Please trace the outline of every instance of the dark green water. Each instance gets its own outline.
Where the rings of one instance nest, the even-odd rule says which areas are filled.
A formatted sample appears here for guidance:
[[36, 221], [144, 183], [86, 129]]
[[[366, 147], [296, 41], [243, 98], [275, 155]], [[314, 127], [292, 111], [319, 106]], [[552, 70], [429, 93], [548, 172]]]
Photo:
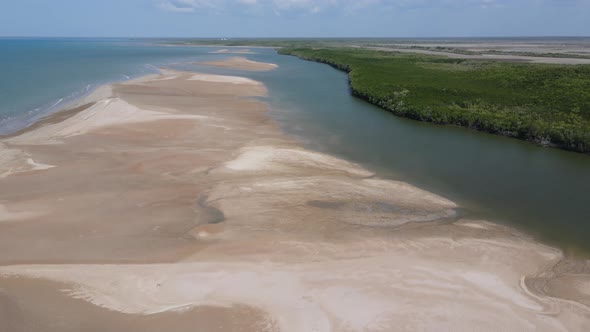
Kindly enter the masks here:
[[272, 115], [287, 132], [297, 137], [309, 147], [340, 156], [364, 165], [382, 177], [403, 180], [453, 200], [465, 208], [471, 217], [478, 217], [514, 226], [527, 232], [548, 243], [559, 246], [570, 253], [590, 254], [590, 156], [541, 147], [517, 140], [453, 127], [438, 126], [400, 118], [350, 96], [345, 74], [325, 65], [305, 61], [268, 51], [249, 58], [276, 63], [280, 66], [276, 71], [248, 75], [266, 83], [270, 91], [269, 101]]

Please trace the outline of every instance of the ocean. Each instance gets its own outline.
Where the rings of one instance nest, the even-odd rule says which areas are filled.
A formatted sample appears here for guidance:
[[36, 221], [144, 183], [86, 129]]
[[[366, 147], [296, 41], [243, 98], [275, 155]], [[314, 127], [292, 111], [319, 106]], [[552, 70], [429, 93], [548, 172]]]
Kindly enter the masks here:
[[0, 80], [0, 134], [6, 134], [27, 126], [49, 112], [61, 109], [70, 102], [83, 96], [102, 84], [120, 81], [156, 72], [159, 67], [206, 58], [210, 50], [206, 48], [184, 47], [165, 47], [154, 45], [148, 40], [114, 39], [41, 38], [0, 38], [0, 72], [3, 76]]

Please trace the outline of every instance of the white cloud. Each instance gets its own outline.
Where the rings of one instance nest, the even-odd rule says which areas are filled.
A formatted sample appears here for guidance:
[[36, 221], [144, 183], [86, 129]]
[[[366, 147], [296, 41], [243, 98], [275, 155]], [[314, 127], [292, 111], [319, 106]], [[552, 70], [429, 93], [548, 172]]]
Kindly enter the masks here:
[[[201, 12], [214, 10], [220, 12], [234, 12], [239, 15], [239, 9], [247, 6], [251, 9], [255, 9], [260, 13], [274, 13], [279, 15], [283, 13], [304, 14], [317, 14], [330, 11], [349, 15], [373, 8], [381, 10], [392, 9], [409, 10], [423, 8], [457, 8], [478, 6], [484, 8], [494, 7], [509, 3], [508, 0], [160, 0], [159, 7], [164, 10], [175, 12]], [[556, 1], [554, 0], [527, 0], [531, 1]], [[576, 0], [561, 0], [565, 1], [578, 1]]]
[[193, 12], [194, 10], [194, 8], [186, 7], [187, 8], [182, 7], [178, 7], [173, 4], [170, 2], [169, 2], [166, 1], [159, 4], [159, 8], [165, 11], [176, 12]]
[[198, 10], [207, 9], [214, 9], [218, 7], [219, 1], [207, 0], [164, 0], [159, 3], [159, 8], [166, 11], [186, 13], [189, 12], [194, 12]]
[[[387, 2], [387, 0], [216, 0], [160, 0], [159, 5], [160, 9], [173, 12], [197, 12], [214, 9], [221, 11], [230, 11], [235, 10], [236, 5], [244, 5], [264, 11], [279, 13], [285, 12], [292, 12], [312, 14], [316, 14], [330, 9], [334, 9], [346, 11], [353, 10], [357, 10]], [[399, 0], [402, 2], [413, 1], [411, 0]]]

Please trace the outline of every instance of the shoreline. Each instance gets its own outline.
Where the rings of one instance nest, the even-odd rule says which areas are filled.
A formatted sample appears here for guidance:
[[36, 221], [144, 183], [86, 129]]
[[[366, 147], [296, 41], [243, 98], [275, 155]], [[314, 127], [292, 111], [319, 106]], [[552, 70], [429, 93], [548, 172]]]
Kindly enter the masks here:
[[[110, 97], [61, 115], [20, 134], [0, 141], [0, 149], [22, 150], [15, 158], [53, 166], [48, 169], [26, 171], [0, 178], [1, 184], [11, 194], [0, 196], [0, 296], [3, 304], [21, 300], [30, 309], [39, 291], [48, 299], [60, 299], [57, 310], [69, 310], [76, 301], [80, 315], [93, 318], [94, 325], [116, 315], [152, 316], [156, 325], [168, 318], [150, 315], [176, 314], [183, 320], [189, 317], [186, 311], [211, 306], [234, 314], [236, 304], [256, 309], [254, 317], [234, 316], [233, 322], [246, 322], [260, 331], [294, 331], [387, 330], [395, 327], [457, 329], [522, 329], [532, 325], [541, 330], [565, 329], [582, 331], [590, 320], [589, 297], [583, 290], [590, 284], [588, 264], [567, 259], [560, 250], [539, 243], [509, 227], [458, 216], [458, 221], [446, 223], [458, 206], [452, 201], [399, 181], [382, 180], [360, 166], [332, 156], [305, 149], [285, 135], [266, 113], [267, 106], [255, 98], [267, 94], [263, 84], [237, 77], [164, 70], [159, 75], [115, 84]], [[31, 311], [24, 318], [40, 322], [44, 319]], [[428, 321], [411, 313], [419, 311], [429, 316]], [[228, 317], [205, 319], [220, 324]], [[29, 287], [13, 282], [16, 276]], [[138, 325], [113, 327], [139, 329]], [[0, 309], [0, 318], [11, 321]], [[576, 283], [568, 282], [575, 271]]]
[[[92, 106], [101, 100], [107, 98], [111, 93], [112, 86], [116, 84], [127, 83], [138, 81], [148, 80], [157, 76], [167, 71], [174, 71], [176, 70], [163, 67], [158, 69], [158, 73], [146, 74], [135, 77], [131, 77], [125, 80], [115, 81], [99, 85], [85, 94], [68, 102], [60, 108], [51, 111], [41, 112], [38, 117], [24, 127], [14, 130], [7, 134], [0, 134], [0, 140], [20, 135], [48, 124], [53, 124], [64, 120]], [[278, 68], [276, 64], [252, 61], [242, 57], [250, 53], [236, 53], [231, 62], [224, 63], [225, 60], [198, 62], [194, 63], [198, 64], [213, 67], [238, 69], [248, 71], [266, 71]], [[248, 48], [240, 46], [229, 46], [227, 47]], [[261, 48], [273, 48], [271, 47], [265, 47], [251, 46]], [[226, 52], [220, 52], [221, 55]], [[230, 52], [226, 54], [234, 54]]]
[[[313, 62], [327, 65], [346, 74], [348, 78], [349, 93], [353, 96], [375, 106], [396, 116], [406, 118], [411, 120], [439, 125], [460, 127], [494, 135], [517, 139], [542, 147], [554, 148], [590, 156], [588, 145], [581, 133], [583, 128], [578, 127], [568, 128], [577, 134], [571, 139], [565, 139], [547, 128], [543, 133], [532, 130], [533, 124], [529, 123], [525, 126], [518, 127], [512, 124], [501, 128], [493, 113], [483, 111], [476, 106], [472, 113], [468, 112], [470, 108], [454, 108], [448, 105], [437, 112], [433, 109], [413, 106], [404, 99], [410, 91], [405, 89], [401, 92], [396, 92], [399, 96], [382, 96], [361, 83], [351, 80], [352, 65], [345, 60], [314, 54], [312, 49], [286, 49], [280, 54], [293, 56], [305, 61]], [[520, 118], [509, 119], [514, 123], [525, 122]], [[501, 108], [490, 103], [487, 107], [496, 107]], [[551, 123], [547, 120], [542, 118], [544, 123]], [[532, 115], [541, 117], [540, 115], [532, 113]]]
[[87, 103], [77, 107], [60, 109], [45, 116], [27, 126], [9, 134], [0, 135], [0, 139], [6, 139], [15, 137], [28, 132], [33, 131], [41, 127], [46, 125], [55, 124], [61, 122], [74, 115], [92, 106], [96, 103]]
[[[50, 107], [42, 109], [40, 107], [37, 114], [28, 119], [22, 118], [15, 116], [7, 118], [4, 120], [15, 121], [12, 119], [20, 119], [19, 121], [23, 122], [23, 126], [10, 129], [6, 134], [0, 134], [0, 139], [12, 136], [27, 129], [32, 126], [36, 126], [38, 123], [45, 122], [48, 118], [52, 118], [55, 114], [69, 111], [81, 107], [85, 105], [94, 103], [104, 98], [110, 94], [110, 90], [112, 85], [144, 78], [150, 76], [157, 75], [157, 73], [149, 73], [127, 78], [122, 80], [118, 80], [99, 84], [93, 88], [71, 99], [66, 100], [64, 104], [57, 108]], [[70, 95], [76, 94], [76, 91]], [[65, 96], [62, 100], [67, 98]]]

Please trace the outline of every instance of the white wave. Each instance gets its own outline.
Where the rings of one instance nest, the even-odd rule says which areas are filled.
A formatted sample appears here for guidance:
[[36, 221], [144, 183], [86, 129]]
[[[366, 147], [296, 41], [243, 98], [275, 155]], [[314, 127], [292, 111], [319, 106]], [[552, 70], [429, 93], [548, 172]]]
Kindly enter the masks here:
[[62, 102], [63, 102], [64, 98], [60, 98], [57, 102], [50, 106], [49, 108], [52, 108], [58, 105]]

